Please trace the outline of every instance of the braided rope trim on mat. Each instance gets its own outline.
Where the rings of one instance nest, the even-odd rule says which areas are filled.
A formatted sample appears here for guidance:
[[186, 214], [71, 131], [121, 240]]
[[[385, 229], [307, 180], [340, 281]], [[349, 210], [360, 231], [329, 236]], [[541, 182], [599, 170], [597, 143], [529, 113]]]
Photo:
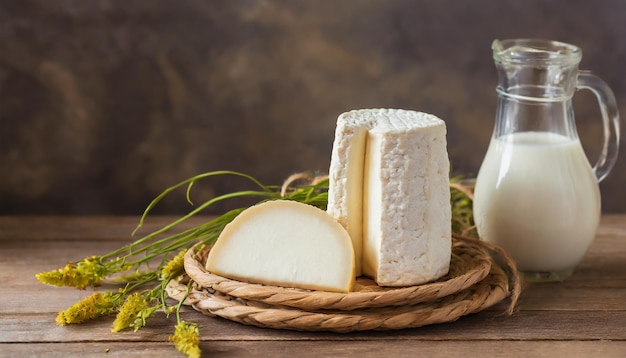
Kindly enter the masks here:
[[273, 286], [243, 282], [212, 274], [206, 270], [204, 264], [210, 248], [204, 249], [194, 255], [193, 250], [189, 250], [184, 260], [186, 274], [201, 287], [205, 287], [221, 293], [241, 299], [257, 301], [275, 306], [277, 305], [308, 310], [328, 309], [347, 310], [392, 306], [399, 306], [436, 300], [463, 290], [481, 281], [489, 274], [492, 260], [489, 251], [484, 247], [476, 245], [471, 241], [453, 239], [452, 255], [449, 274], [436, 281], [420, 285], [404, 287], [380, 287], [373, 280], [363, 277], [357, 278], [353, 291], [348, 293], [340, 293]]
[[[184, 303], [209, 316], [217, 316], [245, 324], [268, 328], [310, 331], [324, 331], [345, 332], [369, 330], [386, 330], [412, 328], [431, 324], [455, 321], [462, 316], [481, 311], [509, 297], [510, 303], [506, 313], [513, 314], [521, 289], [521, 281], [514, 262], [499, 248], [484, 242], [455, 235], [454, 240], [465, 243], [458, 247], [480, 247], [490, 254], [491, 266], [487, 276], [467, 288], [439, 298], [414, 304], [396, 305], [348, 310], [332, 309], [301, 309], [271, 304], [265, 302], [234, 297], [192, 281], [192, 287]], [[180, 301], [187, 294], [189, 275], [177, 281], [171, 281], [166, 289], [169, 296]], [[320, 292], [304, 290], [312, 295]]]
[[[342, 333], [369, 330], [390, 330], [412, 328], [438, 323], [451, 322], [465, 315], [481, 311], [501, 301], [509, 295], [508, 275], [501, 267], [494, 265], [486, 278], [467, 289], [431, 302], [424, 302], [419, 304], [347, 311], [333, 310], [309, 311], [270, 305], [260, 302], [235, 298], [209, 289], [193, 288], [184, 303], [208, 316], [217, 316], [244, 324], [268, 328], [307, 331], [329, 331]], [[167, 288], [169, 296], [182, 300], [187, 290], [187, 285], [173, 280]]]

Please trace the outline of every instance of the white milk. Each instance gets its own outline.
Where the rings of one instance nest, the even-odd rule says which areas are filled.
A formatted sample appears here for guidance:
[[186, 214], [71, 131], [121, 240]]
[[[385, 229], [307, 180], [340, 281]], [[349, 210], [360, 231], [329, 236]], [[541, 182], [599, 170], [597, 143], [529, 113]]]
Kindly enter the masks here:
[[475, 190], [474, 215], [480, 237], [503, 248], [516, 262], [520, 271], [554, 272], [571, 270], [581, 261], [595, 235], [599, 222], [601, 209], [599, 189], [596, 178], [578, 140], [552, 133], [534, 132], [520, 132], [492, 140], [478, 176]]

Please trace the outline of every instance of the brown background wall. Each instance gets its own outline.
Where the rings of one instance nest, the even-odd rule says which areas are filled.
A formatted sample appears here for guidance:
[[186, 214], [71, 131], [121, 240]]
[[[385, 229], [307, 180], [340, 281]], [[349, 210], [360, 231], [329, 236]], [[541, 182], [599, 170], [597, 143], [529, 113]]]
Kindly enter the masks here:
[[[434, 113], [447, 121], [450, 158], [455, 174], [476, 175], [489, 140], [494, 116], [496, 75], [489, 46], [494, 38], [541, 37], [571, 42], [584, 48], [582, 68], [592, 69], [614, 88], [622, 113], [626, 115], [626, 2], [622, 0], [580, 1], [563, 0], [407, 1], [360, 0], [288, 1], [183, 1], [1, 1], [0, 6], [0, 214], [139, 214], [151, 198], [173, 183], [204, 171], [229, 169], [247, 172], [267, 183], [278, 184], [290, 173], [302, 170], [327, 171], [336, 117], [342, 112], [357, 108], [388, 107], [414, 109]], [[575, 100], [578, 127], [590, 157], [596, 158], [601, 132], [599, 114], [592, 95], [580, 93]], [[626, 211], [624, 150], [615, 170], [602, 184], [604, 211]], [[241, 182], [217, 179], [196, 187], [199, 196], [236, 189]], [[157, 212], [172, 213], [187, 209], [182, 199], [165, 202]]]

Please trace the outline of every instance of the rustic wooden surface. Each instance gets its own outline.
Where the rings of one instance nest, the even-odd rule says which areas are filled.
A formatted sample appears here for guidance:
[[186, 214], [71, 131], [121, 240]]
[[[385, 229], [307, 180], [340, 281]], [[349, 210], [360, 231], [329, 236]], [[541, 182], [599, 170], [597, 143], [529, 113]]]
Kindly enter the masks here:
[[[417, 356], [503, 356], [626, 357], [626, 215], [606, 215], [603, 219], [596, 239], [585, 259], [570, 279], [563, 283], [528, 285], [523, 292], [518, 312], [509, 317], [497, 315], [501, 307], [462, 318], [455, 322], [412, 329], [387, 332], [368, 332], [345, 334], [292, 332], [251, 327], [216, 318], [210, 318], [188, 309], [183, 314], [183, 319], [201, 323], [201, 347], [205, 356], [290, 356], [308, 357], [331, 356]], [[180, 356], [168, 339], [176, 318], [157, 315], [139, 332], [110, 333], [111, 318], [74, 326], [59, 327], [54, 322], [57, 313], [91, 292], [41, 285], [36, 282], [35, 273], [47, 271], [92, 254], [102, 254], [129, 241], [129, 235], [137, 221], [137, 217], [36, 217], [6, 216], [0, 218], [0, 291], [3, 303], [0, 307], [0, 356], [43, 356], [47, 357], [90, 356], [129, 356], [162, 355]], [[147, 226], [163, 224], [172, 218], [158, 217]]]

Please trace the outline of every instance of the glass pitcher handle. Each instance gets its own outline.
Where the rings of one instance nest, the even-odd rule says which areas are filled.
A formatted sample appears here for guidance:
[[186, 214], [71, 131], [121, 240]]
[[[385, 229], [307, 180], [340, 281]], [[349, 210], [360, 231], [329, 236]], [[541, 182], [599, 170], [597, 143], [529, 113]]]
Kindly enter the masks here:
[[582, 89], [588, 89], [594, 93], [599, 103], [602, 115], [604, 131], [603, 129], [604, 138], [602, 150], [599, 158], [593, 168], [593, 170], [597, 178], [598, 182], [602, 181], [609, 173], [613, 167], [617, 158], [619, 147], [619, 138], [620, 134], [619, 123], [619, 114], [614, 94], [608, 85], [601, 79], [589, 71], [580, 71], [578, 75], [578, 81], [577, 88]]

